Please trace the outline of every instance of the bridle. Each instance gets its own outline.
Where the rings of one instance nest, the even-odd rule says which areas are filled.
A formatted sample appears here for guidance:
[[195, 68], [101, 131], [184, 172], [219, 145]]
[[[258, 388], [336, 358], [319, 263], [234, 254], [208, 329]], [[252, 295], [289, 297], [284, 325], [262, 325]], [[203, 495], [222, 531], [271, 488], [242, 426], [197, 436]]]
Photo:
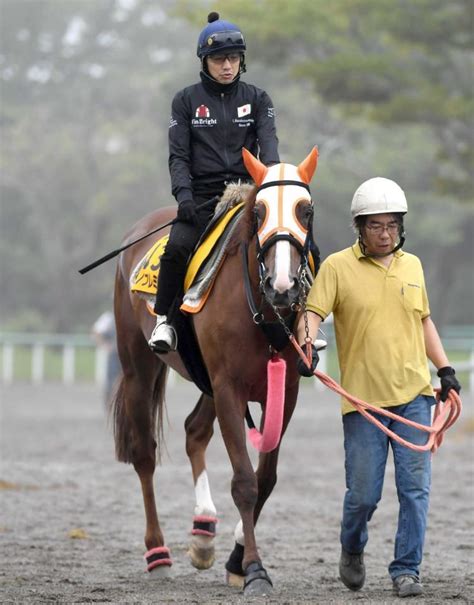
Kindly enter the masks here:
[[[303, 244], [295, 237], [290, 233], [277, 233], [268, 237], [262, 245], [260, 242], [258, 231], [257, 217], [254, 213], [254, 227], [253, 234], [256, 235], [256, 242], [257, 256], [259, 271], [259, 288], [263, 293], [263, 285], [267, 276], [267, 270], [264, 263], [265, 255], [270, 248], [280, 241], [287, 241], [299, 251], [300, 255], [300, 264], [298, 270], [298, 276], [306, 270], [308, 263], [308, 255], [311, 242], [312, 232], [312, 215], [309, 221], [308, 227], [305, 239]], [[310, 187], [305, 183], [300, 181], [285, 179], [270, 181], [259, 186], [256, 192], [257, 196], [260, 191], [270, 187], [281, 186], [286, 186], [288, 185], [302, 187], [311, 194]]]
[[[282, 350], [287, 344], [292, 333], [291, 331], [298, 309], [305, 305], [306, 294], [312, 282], [312, 274], [308, 267], [309, 251], [312, 239], [312, 215], [309, 221], [305, 239], [303, 244], [290, 233], [276, 233], [270, 236], [261, 244], [258, 232], [258, 219], [255, 213], [252, 235], [256, 237], [256, 253], [259, 275], [259, 283], [258, 288], [261, 295], [261, 302], [258, 308], [253, 297], [250, 277], [248, 269], [248, 243], [242, 243], [242, 252], [244, 271], [244, 282], [247, 300], [254, 323], [262, 329], [272, 348], [278, 351]], [[290, 308], [292, 313], [283, 317], [277, 307], [269, 300], [264, 287], [268, 274], [265, 264], [265, 256], [269, 249], [280, 241], [286, 241], [298, 250], [300, 257], [300, 262], [297, 272], [297, 279], [299, 292], [297, 301], [293, 302]], [[262, 190], [270, 187], [291, 185], [305, 188], [310, 194], [310, 188], [306, 183], [295, 180], [282, 179], [261, 184], [256, 191], [257, 195]], [[268, 322], [264, 320], [263, 309], [265, 303], [272, 308], [277, 318], [278, 322]]]

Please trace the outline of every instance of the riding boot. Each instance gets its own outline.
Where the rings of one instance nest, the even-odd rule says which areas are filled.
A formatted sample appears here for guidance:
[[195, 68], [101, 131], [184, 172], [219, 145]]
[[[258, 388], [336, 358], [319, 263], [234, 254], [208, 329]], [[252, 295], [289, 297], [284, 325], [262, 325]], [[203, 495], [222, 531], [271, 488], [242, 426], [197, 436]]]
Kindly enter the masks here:
[[182, 266], [181, 258], [166, 258], [164, 255], [160, 262], [160, 268], [158, 278], [157, 298], [155, 304], [154, 310], [157, 315], [155, 327], [148, 342], [151, 349], [157, 353], [166, 353], [170, 351], [175, 351], [177, 347], [177, 335], [175, 330], [168, 322], [168, 314], [174, 301], [178, 295], [182, 294], [183, 283], [186, 269], [186, 263]]
[[167, 317], [164, 315], [157, 315], [155, 327], [148, 342], [151, 349], [156, 353], [167, 353], [176, 350], [177, 344], [177, 335], [175, 329], [167, 323]]

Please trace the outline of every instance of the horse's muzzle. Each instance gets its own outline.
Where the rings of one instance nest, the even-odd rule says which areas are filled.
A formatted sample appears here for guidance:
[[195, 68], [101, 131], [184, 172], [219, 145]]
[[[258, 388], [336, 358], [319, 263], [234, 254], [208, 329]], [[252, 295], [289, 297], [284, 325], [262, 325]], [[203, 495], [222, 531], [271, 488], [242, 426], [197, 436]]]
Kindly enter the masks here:
[[298, 302], [299, 296], [299, 289], [297, 280], [294, 278], [291, 288], [283, 292], [275, 290], [273, 286], [273, 279], [268, 276], [264, 283], [264, 291], [265, 297], [272, 306], [283, 309], [291, 307], [292, 303]]

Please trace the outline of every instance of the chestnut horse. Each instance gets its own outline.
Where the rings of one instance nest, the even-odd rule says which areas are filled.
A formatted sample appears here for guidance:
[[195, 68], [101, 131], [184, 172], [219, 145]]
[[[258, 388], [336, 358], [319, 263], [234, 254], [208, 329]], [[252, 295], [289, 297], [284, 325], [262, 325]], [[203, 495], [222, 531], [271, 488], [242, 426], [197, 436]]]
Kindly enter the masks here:
[[[254, 471], [247, 449], [244, 422], [249, 401], [259, 402], [262, 407], [262, 428], [265, 420], [267, 388], [267, 363], [276, 351], [263, 328], [282, 324], [304, 302], [309, 244], [311, 240], [313, 206], [308, 186], [316, 168], [318, 151], [315, 147], [299, 166], [283, 163], [267, 168], [247, 150], [243, 150], [245, 164], [256, 185], [245, 206], [242, 216], [204, 307], [192, 317], [193, 330], [210, 380], [212, 393], [202, 395], [185, 422], [186, 450], [191, 463], [196, 501], [190, 552], [193, 565], [202, 570], [213, 564], [216, 511], [210, 492], [205, 460], [206, 448], [213, 434], [213, 422], [217, 418], [233, 471], [231, 494], [241, 517], [235, 531], [235, 545], [226, 565], [229, 583], [244, 585], [244, 595], [259, 596], [270, 593], [272, 583], [259, 557], [254, 528], [265, 502], [275, 486], [279, 447], [259, 454], [258, 469]], [[146, 519], [145, 541], [148, 570], [158, 575], [165, 574], [172, 562], [158, 519], [153, 482], [157, 446], [163, 433], [162, 412], [168, 366], [190, 378], [177, 351], [158, 356], [150, 350], [147, 343], [154, 325], [154, 318], [143, 299], [130, 292], [130, 275], [151, 244], [148, 238], [122, 252], [117, 265], [114, 302], [119, 354], [124, 374], [112, 405], [117, 460], [133, 464], [141, 483]], [[296, 368], [296, 352], [287, 344], [288, 326], [283, 329], [286, 344], [277, 348], [286, 365], [282, 435], [288, 425], [297, 401], [299, 378]], [[125, 244], [175, 217], [175, 209], [167, 208], [153, 212], [136, 224], [128, 234]]]

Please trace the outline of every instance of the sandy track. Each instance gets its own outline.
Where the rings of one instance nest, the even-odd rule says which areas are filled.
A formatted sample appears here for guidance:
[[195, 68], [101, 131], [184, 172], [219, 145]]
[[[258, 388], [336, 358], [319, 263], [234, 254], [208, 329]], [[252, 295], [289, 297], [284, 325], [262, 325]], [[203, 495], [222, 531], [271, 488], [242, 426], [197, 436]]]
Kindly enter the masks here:
[[[232, 533], [238, 516], [230, 496], [230, 467], [218, 430], [209, 449], [209, 471], [214, 500], [219, 512], [216, 563], [210, 571], [198, 572], [190, 565], [186, 552], [194, 502], [190, 468], [184, 452], [183, 420], [197, 399], [197, 391], [187, 384], [178, 384], [168, 395], [169, 427], [167, 431], [168, 454], [155, 475], [160, 516], [167, 543], [175, 557], [170, 579], [160, 581], [147, 576], [143, 559], [144, 516], [138, 480], [132, 467], [115, 462], [112, 435], [105, 421], [98, 390], [92, 387], [63, 387], [55, 384], [39, 388], [26, 385], [2, 386], [0, 564], [0, 603], [82, 603], [227, 604], [251, 602], [291, 605], [309, 603], [396, 603], [386, 569], [392, 555], [397, 512], [392, 465], [388, 470], [382, 502], [371, 523], [366, 558], [368, 573], [367, 584], [360, 593], [350, 593], [337, 578], [339, 520], [344, 490], [342, 433], [337, 397], [305, 385], [281, 451], [278, 485], [264, 509], [257, 531], [261, 555], [276, 587], [271, 598], [245, 600], [240, 593], [224, 585], [224, 564], [233, 544]], [[433, 491], [423, 570], [426, 596], [415, 603], [469, 603], [473, 597], [474, 561], [473, 401], [465, 399], [464, 415], [450, 432], [433, 462]]]

